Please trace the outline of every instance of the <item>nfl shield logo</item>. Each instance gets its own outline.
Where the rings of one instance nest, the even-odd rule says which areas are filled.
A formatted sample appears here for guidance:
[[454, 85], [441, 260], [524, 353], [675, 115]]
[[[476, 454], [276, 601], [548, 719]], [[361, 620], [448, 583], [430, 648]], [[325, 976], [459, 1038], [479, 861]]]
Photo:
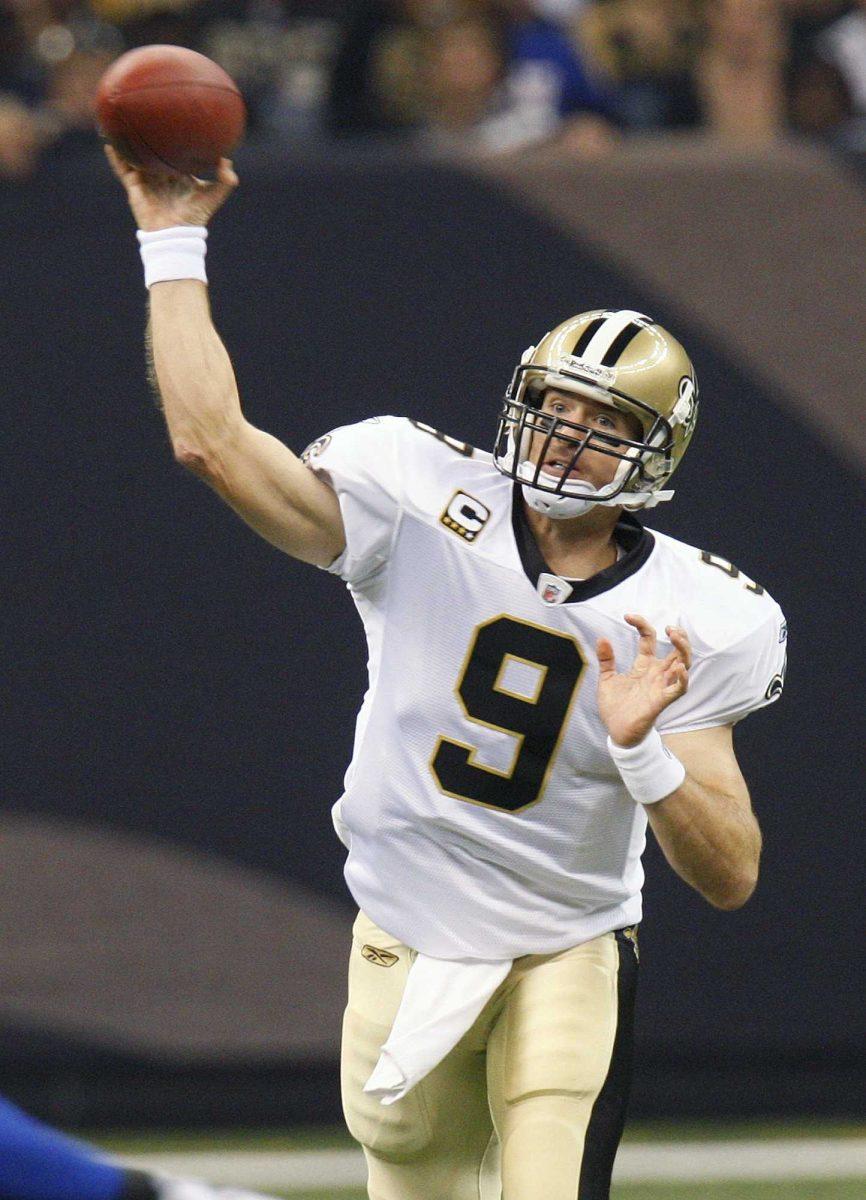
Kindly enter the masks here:
[[560, 604], [567, 600], [573, 589], [569, 582], [557, 576], [547, 573], [542, 573], [539, 577], [537, 584], [537, 590], [543, 602], [550, 605]]

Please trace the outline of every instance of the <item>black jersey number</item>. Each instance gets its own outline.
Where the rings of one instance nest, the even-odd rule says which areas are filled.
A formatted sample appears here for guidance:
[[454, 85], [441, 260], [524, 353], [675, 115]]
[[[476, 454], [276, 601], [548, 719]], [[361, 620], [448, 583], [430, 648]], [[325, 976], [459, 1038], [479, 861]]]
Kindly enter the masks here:
[[700, 560], [705, 564], [721, 570], [732, 579], [739, 579], [746, 590], [758, 595], [764, 595], [764, 588], [744, 574], [733, 564], [706, 551], [701, 551]]
[[[477, 747], [440, 736], [430, 764], [439, 790], [455, 798], [514, 813], [534, 804], [542, 795], [585, 664], [578, 643], [571, 635], [556, 632], [507, 616], [499, 616], [476, 628], [456, 689], [463, 712], [470, 722], [511, 735], [516, 741], [511, 767], [504, 771], [476, 762]], [[510, 664], [524, 664], [516, 683], [509, 674]]]
[[440, 431], [420, 421], [410, 418], [410, 424], [420, 431], [428, 434], [432, 436], [437, 440], [445, 444], [458, 453], [466, 457], [472, 457], [474, 454], [474, 448], [470, 445], [443, 433]]

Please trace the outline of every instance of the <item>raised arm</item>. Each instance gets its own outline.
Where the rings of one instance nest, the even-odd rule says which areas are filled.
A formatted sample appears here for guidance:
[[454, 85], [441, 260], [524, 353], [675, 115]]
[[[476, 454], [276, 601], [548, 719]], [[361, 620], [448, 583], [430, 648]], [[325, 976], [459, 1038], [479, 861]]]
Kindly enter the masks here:
[[[334, 492], [277, 439], [251, 425], [243, 416], [231, 361], [212, 321], [206, 284], [190, 277], [151, 285], [149, 337], [153, 368], [176, 460], [210, 485], [251, 527], [283, 551], [302, 560], [324, 566], [335, 560], [346, 544], [338, 500]], [[149, 232], [184, 226], [204, 227], [238, 184], [230, 163], [224, 160], [214, 183], [150, 177], [128, 165], [109, 147], [106, 151], [115, 173], [123, 185], [140, 230]]]

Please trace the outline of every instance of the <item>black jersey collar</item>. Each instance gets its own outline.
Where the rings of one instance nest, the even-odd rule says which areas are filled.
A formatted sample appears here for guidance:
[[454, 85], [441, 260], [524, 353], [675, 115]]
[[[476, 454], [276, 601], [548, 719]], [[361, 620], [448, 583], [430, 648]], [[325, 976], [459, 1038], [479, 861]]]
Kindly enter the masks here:
[[[640, 569], [651, 555], [655, 542], [652, 533], [641, 525], [632, 514], [623, 513], [614, 530], [615, 541], [626, 551], [615, 563], [585, 580], [567, 580], [573, 588], [565, 603], [569, 604], [586, 600], [613, 588]], [[512, 509], [512, 524], [519, 556], [525, 573], [533, 587], [537, 587], [541, 573], [556, 575], [544, 560], [526, 517], [521, 486], [515, 483], [513, 490]]]

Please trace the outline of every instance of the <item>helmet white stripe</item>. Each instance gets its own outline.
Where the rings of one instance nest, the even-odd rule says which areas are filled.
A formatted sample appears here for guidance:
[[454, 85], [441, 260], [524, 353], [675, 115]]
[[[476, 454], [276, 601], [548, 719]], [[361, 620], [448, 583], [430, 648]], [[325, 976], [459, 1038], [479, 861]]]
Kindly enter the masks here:
[[581, 354], [581, 358], [595, 365], [600, 366], [606, 354], [618, 336], [632, 323], [647, 324], [652, 324], [652, 320], [643, 314], [630, 310], [623, 310], [610, 313], [596, 331]]

